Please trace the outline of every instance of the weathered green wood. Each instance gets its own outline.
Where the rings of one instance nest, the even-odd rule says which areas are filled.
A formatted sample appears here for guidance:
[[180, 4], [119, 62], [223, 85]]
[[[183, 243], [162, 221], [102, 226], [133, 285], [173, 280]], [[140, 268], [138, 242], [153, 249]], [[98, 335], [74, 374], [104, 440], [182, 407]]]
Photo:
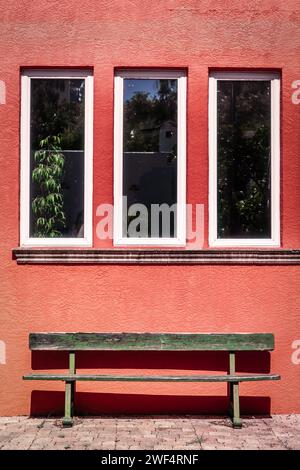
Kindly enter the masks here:
[[63, 426], [68, 427], [72, 426], [73, 425], [72, 412], [72, 404], [71, 400], [72, 390], [72, 384], [70, 381], [66, 381], [65, 388], [65, 414], [63, 420], [62, 419]]
[[69, 370], [70, 374], [74, 374], [76, 373], [75, 356], [75, 352], [71, 351], [69, 354]]
[[[228, 412], [231, 417], [233, 416], [233, 384], [232, 382], [228, 382], [227, 386], [228, 402]], [[231, 375], [235, 375], [235, 352], [229, 352], [229, 361], [228, 374]]]
[[113, 375], [84, 375], [78, 374], [74, 375], [62, 374], [33, 374], [31, 375], [22, 376], [24, 380], [54, 380], [73, 381], [128, 381], [145, 382], [143, 381], [152, 382], [189, 382], [234, 382], [274, 380], [279, 380], [280, 376], [276, 374], [246, 374], [224, 375], [192, 375], [186, 376], [182, 375], [172, 376], [143, 376], [135, 375], [131, 376]]
[[232, 394], [233, 392], [233, 415], [232, 420], [234, 429], [235, 428], [241, 428], [242, 426], [242, 421], [240, 415], [240, 410], [239, 391], [239, 383], [235, 381], [232, 385], [233, 389]]
[[229, 371], [228, 371], [230, 375], [236, 374], [235, 373], [235, 352], [230, 352], [229, 355]]
[[[76, 374], [76, 373], [75, 352], [71, 351], [70, 353], [69, 351], [69, 374], [72, 375]], [[76, 381], [72, 381], [71, 384], [71, 416], [73, 417], [75, 413], [75, 399], [76, 385]]]
[[274, 350], [274, 335], [269, 333], [242, 333], [224, 334], [208, 333], [204, 334], [198, 333], [171, 333], [169, 334], [161, 333], [54, 333], [31, 333], [29, 342], [31, 350], [128, 350], [153, 351], [157, 350], [176, 351], [233, 351]]

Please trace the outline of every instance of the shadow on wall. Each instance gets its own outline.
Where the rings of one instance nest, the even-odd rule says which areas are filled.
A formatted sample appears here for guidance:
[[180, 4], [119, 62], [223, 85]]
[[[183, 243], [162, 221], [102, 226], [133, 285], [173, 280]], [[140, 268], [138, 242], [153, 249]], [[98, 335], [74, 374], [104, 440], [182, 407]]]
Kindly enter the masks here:
[[[75, 400], [75, 415], [80, 416], [115, 415], [137, 415], [174, 414], [225, 415], [227, 409], [228, 401], [226, 396], [202, 396], [154, 395], [120, 394], [77, 392]], [[31, 416], [62, 416], [64, 413], [64, 392], [48, 391], [33, 391], [31, 397]], [[240, 399], [241, 409], [243, 415], [257, 415], [270, 416], [270, 403], [271, 401], [269, 397], [251, 397], [247, 396]]]
[[[199, 351], [191, 352], [144, 351], [140, 352], [132, 351], [83, 351], [76, 353], [76, 365], [77, 369], [97, 369], [96, 373], [114, 373], [113, 369], [118, 369], [117, 374], [125, 373], [134, 369], [134, 374], [155, 373], [159, 374], [164, 369], [185, 371], [220, 371], [226, 373], [228, 368], [228, 352], [203, 352]], [[135, 414], [202, 414], [207, 415], [226, 414], [228, 401], [226, 396], [153, 395], [77, 392], [75, 400], [76, 415], [122, 414], [126, 415]], [[40, 391], [34, 390], [31, 397], [31, 416], [44, 415], [62, 416], [64, 409], [64, 392], [46, 391]], [[270, 352], [237, 352], [236, 367], [237, 372], [252, 373], [270, 373]], [[68, 353], [64, 351], [32, 351], [32, 370], [49, 369], [68, 369]], [[270, 397], [241, 397], [241, 409], [243, 414], [270, 415]], [[99, 383], [99, 390], [101, 390], [101, 383]], [[227, 387], [224, 383], [224, 392]]]
[[[135, 369], [140, 371], [147, 369], [169, 369], [203, 371], [222, 371], [227, 372], [229, 360], [227, 352], [219, 351], [215, 352], [189, 351], [172, 352], [164, 351], [80, 351], [76, 353], [76, 369]], [[250, 354], [246, 351], [236, 353], [236, 371], [247, 373], [270, 373], [270, 353], [266, 351], [251, 351]], [[32, 370], [47, 369], [68, 369], [68, 353], [64, 351], [32, 351]]]

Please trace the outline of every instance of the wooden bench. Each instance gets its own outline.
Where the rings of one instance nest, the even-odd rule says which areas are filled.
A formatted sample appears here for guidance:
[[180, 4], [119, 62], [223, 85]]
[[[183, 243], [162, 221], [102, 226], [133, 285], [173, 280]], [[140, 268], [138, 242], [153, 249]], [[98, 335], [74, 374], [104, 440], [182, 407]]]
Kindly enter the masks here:
[[[236, 373], [235, 361], [237, 351], [272, 351], [274, 347], [274, 335], [267, 333], [249, 334], [244, 333], [232, 334], [164, 333], [30, 333], [29, 338], [29, 346], [32, 351], [69, 351], [69, 372], [62, 374], [34, 374], [22, 376], [24, 380], [49, 380], [65, 382], [65, 415], [63, 419], [63, 426], [73, 426], [75, 387], [76, 381], [135, 381], [140, 382], [144, 381], [155, 382], [226, 382], [228, 386], [229, 413], [232, 419], [233, 427], [242, 427], [242, 422], [240, 416], [239, 391], [239, 383], [249, 381], [279, 380], [280, 376], [276, 374], [246, 374]], [[75, 355], [77, 351], [97, 351], [95, 350], [109, 351], [227, 351], [229, 360], [228, 374], [208, 375], [111, 375], [102, 375], [80, 374], [76, 372]]]

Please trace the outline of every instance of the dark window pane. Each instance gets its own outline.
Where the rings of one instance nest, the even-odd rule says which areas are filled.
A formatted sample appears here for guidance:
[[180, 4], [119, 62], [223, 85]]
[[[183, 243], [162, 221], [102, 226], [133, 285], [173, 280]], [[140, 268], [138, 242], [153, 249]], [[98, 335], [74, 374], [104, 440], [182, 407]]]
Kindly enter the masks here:
[[218, 80], [217, 95], [217, 172], [218, 238], [271, 238], [271, 154], [270, 141], [271, 137], [270, 124], [270, 111], [271, 107], [270, 88], [270, 81], [226, 81]]
[[31, 205], [30, 228], [30, 236], [51, 238], [60, 237], [77, 237], [82, 238], [84, 234], [84, 130], [84, 79], [31, 79]]
[[[128, 208], [137, 203], [145, 205], [148, 210], [148, 231], [139, 235], [151, 237], [151, 223], [154, 228], [154, 222], [151, 218], [151, 204], [166, 204], [170, 207], [177, 202], [177, 79], [124, 79], [124, 96], [123, 169], [123, 196], [127, 197]], [[170, 229], [167, 235], [162, 228], [162, 224], [158, 227], [156, 233], [152, 235], [160, 237], [165, 236], [176, 237], [176, 205], [174, 210], [170, 214]], [[124, 237], [131, 236], [128, 232], [128, 225], [132, 219], [125, 214], [124, 233]]]

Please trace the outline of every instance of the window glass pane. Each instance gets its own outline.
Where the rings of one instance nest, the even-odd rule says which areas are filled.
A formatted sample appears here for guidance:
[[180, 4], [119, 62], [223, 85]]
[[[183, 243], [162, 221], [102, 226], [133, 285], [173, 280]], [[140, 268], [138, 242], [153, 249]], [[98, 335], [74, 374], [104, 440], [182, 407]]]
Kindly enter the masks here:
[[84, 79], [31, 79], [31, 118], [30, 122], [31, 136], [31, 175], [30, 236], [50, 238], [61, 237], [75, 237], [82, 238], [84, 234], [84, 116], [85, 84]]
[[217, 85], [217, 186], [218, 216], [218, 238], [271, 238], [271, 133], [270, 129], [271, 121], [270, 113], [271, 109], [270, 81], [258, 81], [218, 80]]
[[[177, 172], [177, 79], [132, 79], [126, 78], [124, 82], [123, 176], [123, 196], [127, 196], [127, 203], [128, 209], [134, 204], [143, 204], [147, 209], [147, 224], [141, 224], [139, 236], [151, 237], [176, 237]], [[153, 205], [160, 205], [166, 203], [171, 210], [166, 217], [157, 224], [156, 215], [150, 210], [156, 210]], [[130, 237], [129, 224], [135, 216], [127, 216], [127, 211], [124, 211], [123, 236]], [[137, 217], [144, 217], [141, 213], [137, 211]]]

